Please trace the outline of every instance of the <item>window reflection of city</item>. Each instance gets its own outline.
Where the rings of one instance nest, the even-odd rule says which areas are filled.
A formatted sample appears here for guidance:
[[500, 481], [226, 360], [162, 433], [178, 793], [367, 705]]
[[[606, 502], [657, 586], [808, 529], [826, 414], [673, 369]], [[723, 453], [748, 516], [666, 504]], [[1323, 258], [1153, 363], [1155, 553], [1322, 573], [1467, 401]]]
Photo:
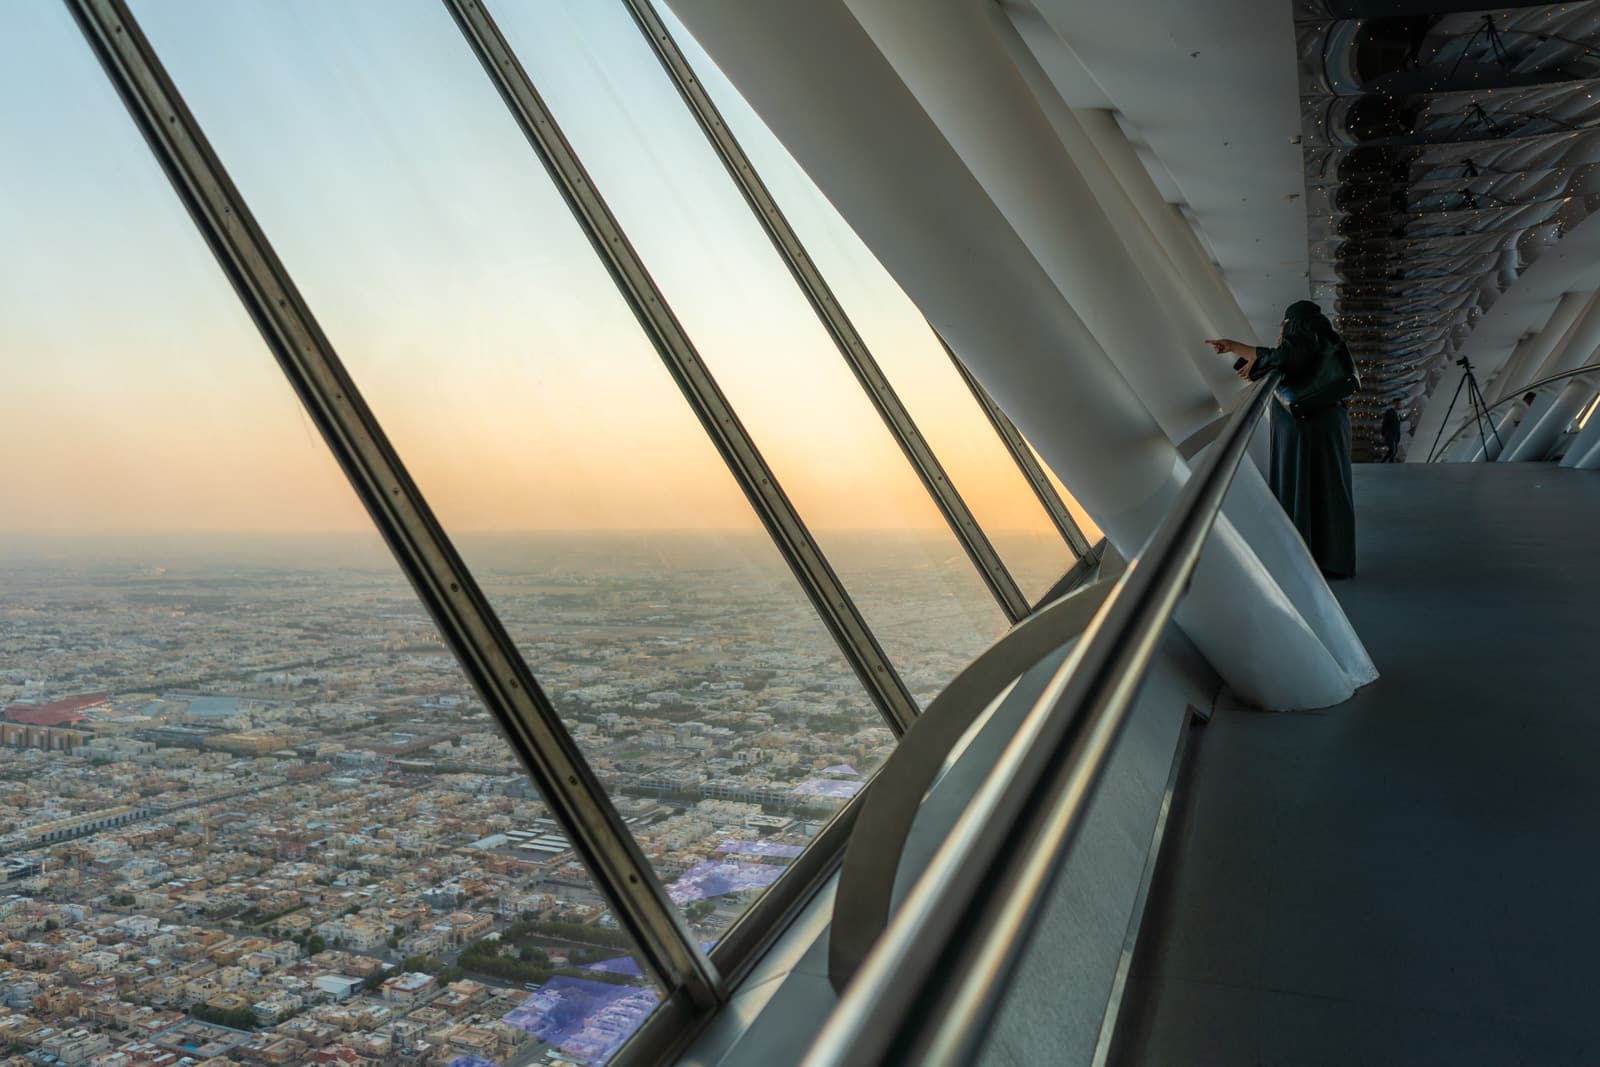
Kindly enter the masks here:
[[[593, 1026], [625, 1036], [656, 1001], [586, 876], [407, 587], [374, 542], [355, 537], [191, 535], [113, 546], [83, 539], [62, 547], [10, 537], [3, 548], [5, 642], [0, 648], [0, 879], [0, 943], [6, 1005], [35, 1007], [34, 1028], [70, 1034], [80, 1020], [183, 1041], [237, 1042], [292, 1059], [332, 1038], [405, 1045], [432, 1033], [437, 1045], [499, 1061], [547, 1045], [599, 1048]], [[893, 742], [782, 565], [752, 566], [763, 553], [727, 550], [761, 533], [677, 533], [468, 537], [483, 583], [697, 937], [711, 944], [884, 759]], [[919, 695], [937, 691], [986, 639], [970, 632], [971, 604], [894, 619], [928, 652], [900, 667]], [[903, 534], [853, 534], [848, 542], [884, 603], [896, 603]], [[519, 1030], [517, 1013], [536, 986], [554, 1006]], [[196, 1019], [225, 1027], [194, 1032]]]

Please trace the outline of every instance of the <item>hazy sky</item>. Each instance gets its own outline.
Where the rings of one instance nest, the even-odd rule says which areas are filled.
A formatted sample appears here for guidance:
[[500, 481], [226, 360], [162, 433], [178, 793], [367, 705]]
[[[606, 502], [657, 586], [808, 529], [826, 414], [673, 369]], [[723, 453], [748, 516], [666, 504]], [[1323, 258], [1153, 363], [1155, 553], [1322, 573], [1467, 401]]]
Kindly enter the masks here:
[[[454, 25], [436, 0], [235, 0], [206, 4], [136, 0], [133, 10], [406, 462], [448, 526], [463, 530], [754, 526], [753, 515]], [[367, 521], [63, 8], [53, 3], [2, 3], [0, 15], [0, 325], [6, 417], [0, 421], [0, 529], [359, 529]], [[492, 6], [588, 167], [804, 516], [817, 528], [938, 528], [944, 525], [621, 7], [600, 0]], [[979, 517], [990, 529], [1044, 530], [1047, 522], [914, 309], [754, 119], [738, 108], [729, 117]]]

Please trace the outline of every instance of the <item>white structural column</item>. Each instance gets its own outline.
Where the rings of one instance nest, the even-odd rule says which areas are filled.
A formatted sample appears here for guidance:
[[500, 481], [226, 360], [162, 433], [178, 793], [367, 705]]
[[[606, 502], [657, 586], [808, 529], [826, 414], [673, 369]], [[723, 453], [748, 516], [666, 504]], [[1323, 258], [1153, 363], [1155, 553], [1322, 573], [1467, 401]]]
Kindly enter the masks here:
[[[1256, 333], [1227, 284], [1219, 267], [1210, 260], [1192, 229], [1176, 206], [1166, 202], [1137, 152], [1109, 110], [1091, 109], [1073, 111], [1098, 155], [1145, 223], [1145, 231], [1158, 244], [1168, 271], [1166, 284], [1174, 291], [1189, 294], [1191, 301], [1199, 306], [1201, 323], [1208, 328], [1208, 336], [1232, 338], [1247, 344], [1256, 344]], [[1012, 19], [1020, 27], [1034, 27], [1023, 35], [1035, 51], [1047, 47], [1065, 48], [1064, 43], [1033, 8], [1018, 8]], [[1250, 454], [1258, 470], [1267, 471], [1270, 460], [1269, 433], [1260, 433], [1252, 440]], [[1215, 393], [1225, 404], [1236, 386], [1218, 387], [1213, 376], [1207, 378]], [[1212, 374], [1224, 374], [1237, 383], [1229, 363], [1212, 368]], [[1208, 348], [1199, 356], [1203, 362], [1209, 354]]]
[[1227, 336], [1213, 321], [1175, 267], [1074, 112], [1069, 108], [1036, 57], [998, 6], [988, 6], [989, 20], [1071, 160], [1076, 164], [1100, 208], [1113, 227], [1118, 239], [1156, 300], [1178, 329], [1176, 352], [1186, 355], [1218, 404], [1226, 404], [1242, 390], [1243, 384], [1231, 370], [1231, 357], [1223, 359], [1202, 343], [1205, 338]]
[[[1208, 337], [1230, 338], [1253, 345], [1257, 336], [1216, 266], [1207, 258], [1194, 233], [1175, 206], [1167, 203], [1110, 111], [1093, 110], [1073, 111], [1078, 127], [1089, 139], [1091, 156], [1105, 168], [1143, 225], [1128, 237], [1129, 241], [1148, 240], [1156, 247], [1153, 286], [1159, 291], [1180, 294], [1192, 312], [1192, 322]], [[1231, 368], [1231, 359], [1218, 360], [1208, 347], [1199, 349], [1196, 361], [1218, 401], [1227, 406], [1243, 386]], [[1258, 471], [1267, 471], [1270, 460], [1270, 434], [1263, 432], [1251, 440], [1250, 455]], [[1065, 45], [1030, 7], [1029, 20], [1043, 26], [1041, 36], [1061, 48]], [[1246, 471], [1244, 477], [1254, 478], [1256, 474]]]
[[[1532, 381], [1578, 368], [1588, 362], [1600, 346], [1600, 291], [1589, 294], [1576, 318], [1541, 363], [1527, 376], [1526, 381]], [[1565, 397], [1565, 391], [1558, 387], [1539, 399], [1505, 446], [1498, 462], [1513, 462], [1543, 459], [1543, 453], [1537, 450], [1538, 441], [1546, 435], [1547, 421], [1561, 418], [1563, 405], [1556, 403], [1554, 396]], [[1568, 421], [1578, 413], [1574, 412], [1567, 415]]]
[[[1483, 450], [1475, 426], [1463, 430], [1460, 436], [1456, 438], [1450, 448], [1442, 453], [1440, 459], [1445, 462], [1475, 462], [1481, 459]], [[1493, 421], [1503, 421], [1503, 413], [1497, 413]], [[1492, 435], [1489, 439], [1491, 446], [1495, 443]]]
[[845, 6], [986, 192], [1172, 440], [1180, 442], [1221, 414], [1213, 396], [1186, 353], [1205, 339], [1187, 335], [1173, 319], [1170, 300], [1159, 296], [1147, 281], [998, 34], [990, 5], [962, 0], [845, 0]]
[[[1600, 412], [1593, 412], [1561, 462], [1561, 466], [1579, 469], [1600, 469]], [[1594, 388], [1592, 384], [1588, 390], [1590, 400], [1594, 399]]]
[[1504, 445], [1495, 461], [1500, 462], [1510, 462], [1521, 443], [1526, 437], [1551, 409], [1557, 397], [1557, 388], [1546, 388], [1535, 392], [1534, 400], [1530, 403], [1525, 403], [1519, 400], [1517, 404], [1523, 411], [1520, 422], [1512, 428], [1509, 434], [1503, 437]]
[[[1203, 294], [1202, 301], [1218, 334], [1254, 344], [1257, 336], [1217, 264], [1212, 262], [1179, 209], [1166, 201], [1111, 112], [1103, 110], [1076, 111], [1082, 125], [1102, 157], [1123, 186], [1172, 263], [1177, 274]], [[1058, 42], [1053, 30], [1046, 29]]]
[[[1505, 391], [1506, 384], [1517, 376], [1524, 375], [1531, 360], [1533, 350], [1540, 345], [1540, 339], [1545, 330], [1529, 332], [1519, 340], [1496, 373], [1481, 383], [1486, 399], [1491, 403], [1508, 395]], [[1551, 339], [1551, 345], [1545, 347], [1544, 353], [1537, 357], [1541, 360], [1558, 337]], [[1581, 311], [1581, 302], [1576, 306]]]
[[1526, 381], [1534, 381], [1580, 367], [1589, 362], [1600, 345], [1600, 289], [1588, 295], [1577, 317], [1544, 359], [1527, 377]]
[[[1002, 27], [997, 30], [1073, 158], [1078, 162], [1119, 232], [1130, 245], [1153, 247], [1153, 253], [1141, 251], [1141, 268], [1156, 291], [1175, 295], [1181, 302], [1184, 322], [1211, 337], [1231, 337], [1253, 344], [1255, 335], [1220, 273], [1199, 249], [1199, 245], [1172, 205], [1166, 202], [1109, 111], [1071, 109], [1056, 73], [1064, 66], [1076, 66], [1076, 58], [1036, 9], [1026, 5], [994, 5], [990, 14]], [[1206, 362], [1197, 361], [1203, 376], [1222, 401], [1238, 392], [1239, 384], [1227, 368], [1219, 379]], [[1109, 179], [1111, 194], [1101, 196], [1101, 183]], [[1182, 229], [1186, 242], [1173, 230]], [[1113, 154], [1119, 145], [1126, 154]]]
[[1522, 391], [1527, 383], [1538, 378], [1537, 372], [1563, 341], [1596, 296], [1594, 292], [1580, 291], [1563, 294], [1544, 327], [1529, 339], [1526, 347], [1519, 343], [1503, 370], [1497, 377], [1492, 389], [1487, 392], [1487, 399], [1493, 403]]
[[[840, 0], [819, 0], [799, 6], [782, 0], [757, 0], [731, 5], [718, 0], [674, 0], [675, 11], [991, 394], [1074, 491], [1120, 551], [1134, 556], [1175, 499], [1187, 472], [1166, 434], [1007, 219]], [[1368, 677], [1354, 677], [1341, 666], [1229, 521], [1219, 522], [1179, 618], [1185, 630], [1238, 693], [1269, 708], [1314, 707], [1339, 702]]]
[[[1118, 184], [1071, 111], [1063, 106], [1054, 123], [1040, 103], [1040, 92], [1054, 95], [1042, 73], [1032, 86], [1017, 63], [1018, 52], [1037, 70], [1037, 63], [996, 8], [963, 0], [844, 0], [846, 7], [1020, 237], [1146, 407], [1176, 444], [1218, 417], [1215, 397], [1187, 354], [1201, 353], [1220, 375], [1227, 375], [1232, 362], [1204, 347], [1202, 337], [1184, 331], [1170, 315], [1175, 303], [1142, 269], [1131, 249], [1152, 243], [1125, 241], [1098, 196], [1090, 172], [1098, 175], [1106, 197], [1116, 204]], [[1255, 464], [1241, 469], [1225, 512], [1308, 624], [1348, 672], [1364, 679], [1375, 676], [1369, 657]], [[1256, 453], [1265, 453], [1266, 433], [1256, 438]], [[1092, 166], [1079, 167], [1078, 153]]]
[[1487, 447], [1481, 442], [1475, 446], [1471, 457], [1472, 461], [1492, 462], [1497, 460], [1514, 432], [1526, 417], [1531, 405], [1528, 401], [1519, 398], [1507, 405], [1503, 412], [1496, 412], [1492, 420], [1495, 432], [1487, 435]]
[[[1237, 314], [1216, 316], [1196, 292], [1195, 283], [1205, 286], [1211, 277], [1220, 281], [1220, 274], [1207, 263], [1204, 273], [1191, 279], [1180, 271], [1125, 185], [1125, 181], [1140, 181], [1161, 200], [1152, 180], [1128, 145], [1136, 173], [1121, 174], [1112, 168], [1078, 112], [1068, 106], [1034, 50], [999, 6], [988, 7], [989, 19], [1068, 154], [1076, 164], [1146, 284], [1180, 329], [1179, 352], [1186, 354], [1219, 406], [1228, 407], [1244, 388], [1231, 366], [1232, 359], [1220, 357], [1201, 341], [1206, 338], [1229, 337], [1253, 344], [1253, 333], [1230, 292], [1225, 303]], [[1258, 471], [1265, 471], [1270, 460], [1269, 433], [1253, 436], [1248, 452]], [[1058, 47], [1065, 47], [1035, 11], [1030, 17], [1043, 27], [1042, 35]], [[1093, 112], [1106, 120], [1122, 136], [1109, 112]], [[1168, 211], [1163, 217], [1181, 225], [1181, 219]], [[1246, 471], [1243, 476], [1254, 480], [1257, 474]], [[1210, 304], [1224, 306], [1214, 296]], [[1233, 328], [1218, 326], [1224, 320]]]
[[[1559, 300], [1541, 329], [1518, 340], [1502, 368], [1484, 388], [1485, 400], [1492, 405], [1525, 390], [1528, 382], [1535, 380], [1535, 372], [1564, 340], [1594, 296], [1590, 291], [1565, 293]], [[1464, 392], [1450, 410], [1447, 424], [1445, 409], [1450, 403], [1449, 397], [1436, 391], [1424, 413], [1422, 424], [1431, 441], [1442, 425], [1444, 439], [1455, 438], [1459, 443], [1446, 453], [1450, 460], [1476, 461], [1482, 457], [1482, 447], [1470, 448], [1462, 443], [1468, 436], [1476, 438], [1476, 429], [1464, 429], [1473, 416]], [[1510, 434], [1501, 429], [1501, 445], [1510, 445]], [[1408, 461], [1426, 461], [1424, 453], [1408, 456]], [[1501, 450], [1491, 442], [1495, 459]]]
[[1561, 386], [1553, 386], [1540, 400], [1519, 429], [1514, 442], [1508, 444], [1499, 462], [1538, 462], [1546, 459], [1564, 431], [1577, 418], [1594, 395], [1594, 386], [1584, 378], [1577, 378]]

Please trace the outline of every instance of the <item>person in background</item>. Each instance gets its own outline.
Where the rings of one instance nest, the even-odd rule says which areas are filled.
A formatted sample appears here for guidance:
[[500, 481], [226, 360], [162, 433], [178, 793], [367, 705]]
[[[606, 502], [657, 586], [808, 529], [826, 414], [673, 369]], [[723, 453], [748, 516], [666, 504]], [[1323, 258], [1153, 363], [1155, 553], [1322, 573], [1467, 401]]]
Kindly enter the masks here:
[[1381, 441], [1385, 451], [1381, 462], [1391, 463], [1396, 462], [1401, 433], [1401, 425], [1400, 410], [1403, 402], [1397, 398], [1384, 413], [1380, 430]]
[[1514, 417], [1510, 422], [1508, 430], [1515, 430], [1521, 423], [1530, 410], [1537, 397], [1536, 392], [1528, 391], [1521, 398], [1521, 408], [1514, 413]]
[[1359, 385], [1352, 356], [1329, 320], [1314, 301], [1299, 301], [1286, 308], [1277, 347], [1258, 347], [1227, 339], [1208, 340], [1214, 351], [1239, 356], [1234, 368], [1241, 378], [1254, 381], [1274, 369], [1283, 373], [1272, 408], [1270, 485], [1325, 576], [1332, 578], [1352, 577], [1355, 572], [1355, 522], [1351, 470], [1351, 429], [1344, 399]]

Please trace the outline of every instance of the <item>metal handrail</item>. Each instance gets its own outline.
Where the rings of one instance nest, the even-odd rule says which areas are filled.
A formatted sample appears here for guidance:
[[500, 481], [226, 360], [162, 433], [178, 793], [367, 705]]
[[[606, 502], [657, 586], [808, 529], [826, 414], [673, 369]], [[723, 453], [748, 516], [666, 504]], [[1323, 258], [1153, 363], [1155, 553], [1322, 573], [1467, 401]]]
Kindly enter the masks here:
[[[1529, 391], [1534, 391], [1552, 383], [1600, 371], [1600, 362], [1587, 364], [1578, 368], [1545, 377], [1531, 382], [1485, 408], [1482, 413], [1486, 417], [1499, 408], [1518, 400]], [[1442, 462], [1444, 454], [1453, 446], [1465, 431], [1475, 425], [1469, 414], [1466, 419], [1437, 450], [1433, 459], [1427, 462]]]
[[1110, 551], [1099, 578], [1052, 602], [1009, 631], [957, 675], [925, 709], [863, 792], [864, 804], [851, 834], [840, 874], [828, 941], [829, 979], [842, 992], [890, 922], [895, 881], [912, 827], [925, 795], [964, 733], [1007, 688], [1043, 659], [1078, 638], [1106, 600], [1126, 564]]
[[1220, 508], [1279, 377], [1274, 372], [1258, 383], [1181, 492], [1171, 511], [1121, 578], [1063, 666], [1058, 670], [912, 890], [894, 921], [869, 956], [804, 1060], [805, 1067], [868, 1067], [880, 1064], [966, 1064], [986, 1030], [1067, 854], [1171, 616], [1184, 595]]

